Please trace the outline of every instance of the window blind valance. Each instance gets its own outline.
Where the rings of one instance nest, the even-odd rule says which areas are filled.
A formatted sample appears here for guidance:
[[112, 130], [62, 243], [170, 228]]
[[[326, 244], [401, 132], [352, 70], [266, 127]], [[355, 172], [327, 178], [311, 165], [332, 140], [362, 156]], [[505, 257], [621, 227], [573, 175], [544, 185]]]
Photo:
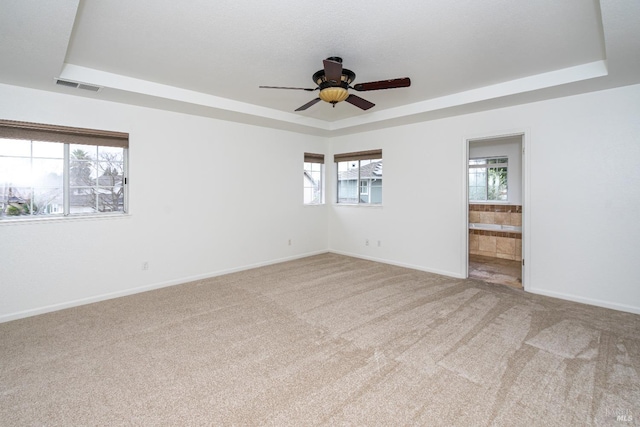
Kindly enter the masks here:
[[304, 152], [304, 162], [309, 163], [319, 163], [324, 164], [324, 154], [308, 153]]
[[356, 152], [336, 154], [334, 156], [334, 162], [340, 162], [358, 160], [382, 159], [382, 149], [374, 150]]
[[129, 144], [129, 134], [125, 133], [101, 130], [61, 126], [6, 120], [0, 120], [0, 138], [55, 142], [75, 144], [107, 146], [124, 148], [128, 148]]

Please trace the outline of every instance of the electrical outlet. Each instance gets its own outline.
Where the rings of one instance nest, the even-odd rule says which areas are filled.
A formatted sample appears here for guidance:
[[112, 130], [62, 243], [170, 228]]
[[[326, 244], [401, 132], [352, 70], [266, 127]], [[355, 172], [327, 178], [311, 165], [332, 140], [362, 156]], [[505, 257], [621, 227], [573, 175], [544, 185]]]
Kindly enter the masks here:
[[365, 242], [365, 246], [369, 246], [369, 239], [366, 239]]
[[377, 242], [377, 246], [380, 247], [381, 247], [381, 242], [379, 239]]
[[148, 270], [149, 268], [149, 263], [146, 261], [145, 260], [142, 264], [142, 270]]
[[288, 239], [288, 245], [291, 246], [292, 244], [292, 239]]

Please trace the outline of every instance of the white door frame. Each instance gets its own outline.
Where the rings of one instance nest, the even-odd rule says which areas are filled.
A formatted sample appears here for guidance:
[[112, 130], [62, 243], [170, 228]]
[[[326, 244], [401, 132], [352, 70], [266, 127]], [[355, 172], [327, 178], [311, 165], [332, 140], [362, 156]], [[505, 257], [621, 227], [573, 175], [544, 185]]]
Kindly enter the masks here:
[[522, 144], [522, 216], [522, 283], [524, 291], [528, 289], [530, 281], [530, 269], [528, 268], [531, 264], [530, 256], [529, 235], [530, 230], [529, 223], [530, 197], [530, 155], [528, 147], [530, 130], [513, 130], [515, 131], [498, 132], [476, 135], [464, 138], [463, 142], [464, 146], [463, 153], [464, 153], [463, 166], [464, 173], [463, 198], [464, 213], [462, 216], [463, 241], [462, 270], [464, 279], [469, 277], [469, 212], [468, 189], [469, 181], [468, 177], [469, 149], [470, 143], [479, 141], [517, 136], [521, 136]]

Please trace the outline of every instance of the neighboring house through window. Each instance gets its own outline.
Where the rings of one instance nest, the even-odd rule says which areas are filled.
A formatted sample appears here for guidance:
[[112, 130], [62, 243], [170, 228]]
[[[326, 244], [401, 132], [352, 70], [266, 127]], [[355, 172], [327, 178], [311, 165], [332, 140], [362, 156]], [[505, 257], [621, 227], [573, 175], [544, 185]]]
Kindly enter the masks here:
[[508, 157], [492, 157], [490, 158], [475, 158], [469, 160], [469, 201], [508, 201], [507, 175], [508, 173]]
[[67, 216], [85, 214], [126, 213], [126, 191], [128, 134], [124, 133], [0, 120], [0, 219]]
[[337, 202], [345, 204], [382, 204], [382, 150], [372, 150], [369, 151], [335, 154], [334, 159], [337, 165]]
[[303, 189], [304, 193], [303, 198], [304, 204], [320, 204], [324, 203], [324, 154], [304, 153]]

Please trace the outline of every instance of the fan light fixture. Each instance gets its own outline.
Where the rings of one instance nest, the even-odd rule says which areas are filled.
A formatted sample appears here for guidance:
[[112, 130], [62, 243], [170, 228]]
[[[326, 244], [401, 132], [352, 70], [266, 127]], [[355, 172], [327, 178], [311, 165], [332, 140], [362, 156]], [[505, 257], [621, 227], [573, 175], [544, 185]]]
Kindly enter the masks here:
[[324, 101], [335, 105], [337, 103], [345, 100], [349, 95], [347, 89], [340, 87], [328, 87], [321, 90], [318, 96]]
[[352, 89], [358, 91], [367, 91], [407, 87], [411, 84], [409, 77], [363, 83], [361, 83], [351, 86], [356, 77], [355, 73], [342, 67], [342, 59], [339, 57], [330, 57], [323, 61], [323, 69], [313, 74], [312, 78], [317, 87], [312, 88], [270, 86], [259, 86], [260, 88], [275, 89], [283, 89], [302, 90], [311, 92], [319, 90], [319, 96], [296, 109], [295, 111], [303, 111], [314, 105], [322, 100], [335, 106], [339, 102], [345, 101], [363, 110], [368, 110], [376, 105], [353, 94], [349, 94], [347, 90]]

